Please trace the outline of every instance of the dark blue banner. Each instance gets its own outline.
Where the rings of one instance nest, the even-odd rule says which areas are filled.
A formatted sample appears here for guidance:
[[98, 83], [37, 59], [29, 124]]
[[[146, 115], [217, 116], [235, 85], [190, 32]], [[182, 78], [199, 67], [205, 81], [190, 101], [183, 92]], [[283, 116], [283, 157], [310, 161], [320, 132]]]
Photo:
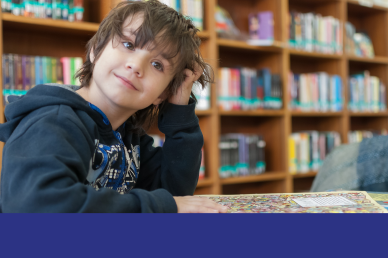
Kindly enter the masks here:
[[0, 257], [114, 257], [118, 256], [131, 257], [252, 257], [351, 257], [377, 257], [377, 255], [387, 255], [387, 244], [388, 214], [354, 214], [350, 215], [340, 214], [0, 214]]

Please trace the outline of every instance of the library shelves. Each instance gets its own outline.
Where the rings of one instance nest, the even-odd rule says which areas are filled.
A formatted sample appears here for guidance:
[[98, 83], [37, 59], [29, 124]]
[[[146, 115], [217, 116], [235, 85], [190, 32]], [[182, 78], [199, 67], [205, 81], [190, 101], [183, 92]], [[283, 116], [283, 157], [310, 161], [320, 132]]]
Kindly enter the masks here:
[[243, 41], [234, 40], [228, 39], [217, 38], [217, 44], [219, 48], [230, 48], [239, 50], [269, 52], [279, 52], [284, 48], [281, 42], [274, 42], [274, 44], [270, 46], [258, 46], [250, 45], [247, 43]]
[[284, 115], [284, 111], [282, 110], [233, 110], [229, 111], [221, 110], [217, 113], [221, 116], [282, 116]]
[[290, 111], [290, 115], [296, 117], [330, 117], [341, 116], [345, 113], [343, 112], [325, 112], [311, 111], [307, 112], [299, 111]]
[[243, 176], [220, 179], [222, 185], [239, 184], [250, 183], [266, 181], [278, 180], [282, 180], [286, 178], [287, 174], [284, 172], [268, 172], [268, 171], [262, 174], [256, 175]]
[[[262, 0], [258, 1], [246, 0], [204, 0], [204, 31], [198, 33], [202, 40], [201, 51], [203, 56], [213, 67], [217, 82], [218, 68], [240, 66], [258, 69], [268, 66], [273, 73], [281, 74], [283, 89], [283, 110], [243, 110], [223, 111], [217, 108], [217, 84], [211, 85], [211, 109], [202, 111], [196, 111], [204, 138], [205, 162], [205, 179], [199, 180], [195, 194], [239, 194], [308, 191], [317, 172], [313, 171], [303, 174], [290, 175], [288, 165], [288, 138], [291, 133], [304, 130], [333, 131], [340, 133], [343, 143], [347, 143], [348, 130], [373, 130], [388, 129], [388, 111], [375, 113], [367, 112], [351, 112], [346, 108], [348, 100], [347, 79], [350, 73], [368, 70], [388, 86], [388, 8], [376, 6], [364, 6], [353, 0]], [[9, 14], [1, 14], [0, 42], [4, 53], [53, 56], [84, 56], [86, 42], [97, 29], [98, 24], [111, 8], [111, 1], [87, 0], [87, 3], [98, 3], [98, 12], [89, 11], [84, 22], [76, 23], [13, 16]], [[314, 12], [326, 16], [332, 16], [343, 22], [350, 21], [357, 29], [366, 31], [372, 39], [376, 56], [372, 58], [358, 57], [347, 54], [328, 54], [296, 50], [288, 47], [288, 12], [294, 10], [301, 13]], [[341, 76], [344, 87], [344, 112], [310, 112], [292, 111], [288, 109], [287, 79], [290, 71], [297, 73], [309, 73], [323, 71]], [[266, 142], [267, 173], [245, 177], [219, 178], [218, 173], [220, 153], [218, 147], [220, 135], [227, 133], [254, 133], [263, 135]], [[231, 15], [237, 28], [243, 32], [248, 33], [248, 16], [251, 12], [272, 11], [274, 15], [274, 46], [253, 46], [241, 41], [217, 38], [214, 13], [217, 5], [227, 10]], [[160, 133], [154, 126], [149, 133]], [[0, 115], [0, 122], [4, 122], [4, 117]], [[52, 37], [62, 34], [67, 37]]]
[[326, 59], [341, 59], [343, 55], [339, 54], [328, 54], [316, 52], [311, 52], [299, 50], [297, 49], [289, 48], [288, 51], [291, 57], [292, 56], [298, 56], [307, 57], [311, 59], [314, 58], [316, 58], [321, 59], [319, 58]]
[[294, 179], [301, 178], [315, 177], [316, 176], [318, 172], [316, 171], [309, 171], [306, 173], [301, 173], [293, 174], [292, 176]]

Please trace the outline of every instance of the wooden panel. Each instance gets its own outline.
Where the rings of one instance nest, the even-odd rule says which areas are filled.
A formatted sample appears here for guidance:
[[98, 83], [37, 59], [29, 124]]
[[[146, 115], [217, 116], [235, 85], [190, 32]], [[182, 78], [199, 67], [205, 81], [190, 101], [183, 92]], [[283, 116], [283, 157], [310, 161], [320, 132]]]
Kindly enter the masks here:
[[292, 120], [292, 132], [296, 132], [308, 130], [329, 131], [335, 131], [341, 134], [341, 127], [342, 129], [341, 121], [341, 117], [293, 117]]
[[85, 46], [89, 38], [87, 35], [83, 36], [61, 37], [57, 35], [49, 34], [42, 32], [41, 33], [35, 32], [32, 33], [24, 30], [13, 30], [3, 29], [3, 36], [6, 40], [3, 41], [3, 53], [13, 53], [23, 55], [35, 55], [42, 56], [61, 57], [65, 56], [72, 57], [85, 57], [86, 50]]
[[284, 157], [284, 153], [283, 149], [285, 144], [284, 133], [284, 117], [260, 117], [256, 118], [246, 117], [221, 117], [221, 134], [234, 133], [259, 134], [263, 135], [264, 139], [266, 143], [265, 152], [265, 158], [267, 166], [266, 171], [286, 171], [286, 165], [281, 161]]
[[219, 54], [219, 63], [220, 67], [236, 67], [238, 66], [243, 67], [247, 67], [256, 69], [269, 68], [272, 73], [280, 74], [282, 68], [281, 64], [282, 58], [281, 53], [268, 53], [264, 52], [256, 53], [248, 52], [250, 53], [241, 53], [240, 51], [220, 49]]
[[225, 194], [253, 194], [274, 193], [280, 193], [285, 192], [285, 180], [278, 180], [274, 181], [263, 182], [251, 183], [242, 184], [228, 185], [224, 185], [222, 188], [222, 193]]
[[351, 117], [350, 120], [350, 129], [348, 130], [376, 130], [387, 129], [388, 131], [388, 116], [382, 117], [370, 117], [366, 116], [364, 117]]
[[321, 0], [323, 1], [317, 0], [312, 1], [310, 0], [290, 0], [289, 3], [289, 10], [304, 13], [313, 12], [317, 14], [321, 14], [323, 16], [332, 16], [338, 19], [342, 18], [341, 17], [341, 13], [339, 7], [340, 1], [332, 0]]
[[294, 192], [309, 192], [311, 188], [314, 178], [315, 177], [306, 177], [304, 178], [295, 178], [293, 182], [294, 186]]
[[309, 56], [298, 56], [292, 55], [290, 58], [290, 68], [293, 73], [311, 73], [322, 72], [320, 71], [326, 72], [331, 75], [337, 74], [340, 75], [341, 68], [341, 59], [328, 59], [316, 58]]

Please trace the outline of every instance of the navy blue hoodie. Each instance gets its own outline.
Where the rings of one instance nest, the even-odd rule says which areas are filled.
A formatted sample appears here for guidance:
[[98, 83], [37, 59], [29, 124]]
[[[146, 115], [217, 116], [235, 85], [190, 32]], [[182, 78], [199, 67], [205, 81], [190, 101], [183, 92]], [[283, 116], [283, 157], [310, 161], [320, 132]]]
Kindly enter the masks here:
[[165, 134], [166, 140], [163, 147], [153, 148], [153, 139], [147, 134], [140, 136], [129, 131], [132, 125], [127, 122], [114, 131], [105, 115], [95, 106], [89, 103], [76, 93], [78, 86], [50, 85], [39, 85], [33, 88], [23, 97], [9, 96], [5, 112], [7, 122], [0, 125], [0, 140], [6, 142], [3, 152], [1, 180], [1, 207], [3, 212], [178, 212], [173, 196], [193, 195], [197, 183], [201, 158], [201, 149], [203, 145], [203, 137], [194, 111], [195, 105], [191, 100], [189, 105], [183, 106], [168, 104], [159, 115], [158, 121], [159, 129]]

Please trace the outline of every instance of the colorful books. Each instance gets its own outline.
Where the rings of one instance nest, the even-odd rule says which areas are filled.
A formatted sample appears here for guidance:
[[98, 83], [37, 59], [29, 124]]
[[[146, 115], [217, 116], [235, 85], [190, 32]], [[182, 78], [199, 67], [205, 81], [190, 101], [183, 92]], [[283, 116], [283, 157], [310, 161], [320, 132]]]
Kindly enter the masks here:
[[221, 110], [229, 111], [230, 110], [244, 110], [267, 109], [280, 109], [282, 106], [282, 95], [283, 93], [280, 75], [272, 74], [270, 70], [266, 68], [259, 70], [241, 67], [243, 68], [219, 68], [219, 79], [217, 84], [218, 90], [218, 105]]
[[204, 89], [200, 88], [202, 87], [199, 83], [195, 82], [192, 88], [192, 91], [197, 99], [196, 111], [197, 110], [209, 110], [210, 108], [210, 94], [211, 90], [210, 88], [210, 84], [207, 84], [205, 88]]
[[[76, 72], [82, 65], [82, 58], [78, 57], [67, 57], [59, 59], [59, 58], [35, 56], [29, 56], [13, 54], [3, 54], [2, 58], [3, 80], [3, 93], [4, 97], [8, 95], [24, 95], [30, 89], [36, 85], [47, 83], [64, 83], [64, 78], [68, 85], [71, 81], [75, 85], [80, 85], [80, 81], [73, 79]], [[70, 65], [63, 65], [62, 60], [67, 60], [66, 64], [74, 63], [73, 70], [70, 70]]]
[[260, 174], [265, 172], [266, 165], [265, 160], [265, 153], [264, 149], [266, 145], [263, 136], [251, 134], [224, 134], [226, 135], [221, 135], [219, 144], [220, 154], [220, 161], [219, 176], [223, 178], [240, 176], [255, 175]]
[[336, 112], [343, 110], [344, 97], [343, 96], [343, 86], [341, 77], [337, 75], [329, 75], [325, 72], [321, 72], [308, 74], [295, 74], [291, 72], [289, 74], [288, 83], [289, 109], [297, 111], [320, 111], [325, 112], [329, 111]]
[[351, 75], [349, 78], [349, 100], [348, 107], [350, 111], [355, 112], [377, 112], [386, 110], [386, 86], [379, 78], [375, 76], [371, 76], [369, 71], [363, 71], [363, 72], [356, 74]]
[[2, 0], [1, 3], [2, 12], [11, 13], [18, 16], [22, 16], [38, 18], [46, 18], [59, 19], [71, 21], [82, 21], [83, 19], [84, 8], [83, 5], [83, 0]]
[[342, 54], [343, 49], [342, 23], [337, 19], [331, 16], [323, 17], [319, 14], [311, 13], [307, 13], [289, 12], [289, 47], [311, 52], [314, 51], [329, 54]]
[[373, 58], [375, 54], [374, 55], [374, 50], [373, 45], [368, 35], [362, 32], [356, 32], [356, 29], [354, 25], [349, 22], [346, 22], [345, 25], [346, 36], [345, 41], [345, 49], [347, 54], [358, 56]]
[[296, 132], [291, 134], [288, 139], [289, 145], [289, 171], [291, 174], [302, 173], [306, 173], [310, 171], [317, 171], [323, 162], [326, 157], [333, 149], [341, 144], [341, 139], [339, 133], [335, 132], [302, 131], [304, 132]]

